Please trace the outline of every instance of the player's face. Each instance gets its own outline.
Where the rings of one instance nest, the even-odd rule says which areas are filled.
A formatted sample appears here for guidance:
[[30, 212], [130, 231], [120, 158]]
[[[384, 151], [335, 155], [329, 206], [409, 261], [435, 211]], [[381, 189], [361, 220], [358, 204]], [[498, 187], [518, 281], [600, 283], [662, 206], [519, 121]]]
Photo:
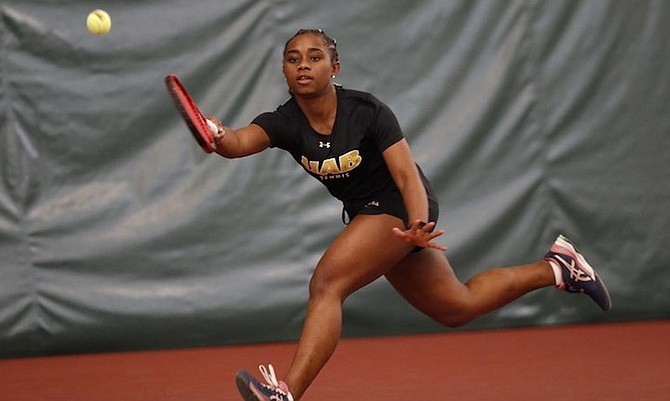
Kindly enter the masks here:
[[284, 55], [283, 70], [289, 89], [294, 95], [308, 97], [317, 96], [323, 93], [331, 87], [331, 76], [339, 71], [339, 63], [334, 63], [331, 59], [330, 55], [322, 39], [318, 36], [311, 34], [302, 34], [292, 39], [288, 44]]

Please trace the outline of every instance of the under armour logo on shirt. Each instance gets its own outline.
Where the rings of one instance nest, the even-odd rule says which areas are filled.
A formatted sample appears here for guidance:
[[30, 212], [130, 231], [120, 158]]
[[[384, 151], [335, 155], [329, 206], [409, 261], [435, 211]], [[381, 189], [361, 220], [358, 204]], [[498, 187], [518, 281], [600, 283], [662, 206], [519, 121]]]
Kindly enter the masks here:
[[330, 148], [331, 145], [330, 142], [319, 141], [319, 147], [322, 148]]

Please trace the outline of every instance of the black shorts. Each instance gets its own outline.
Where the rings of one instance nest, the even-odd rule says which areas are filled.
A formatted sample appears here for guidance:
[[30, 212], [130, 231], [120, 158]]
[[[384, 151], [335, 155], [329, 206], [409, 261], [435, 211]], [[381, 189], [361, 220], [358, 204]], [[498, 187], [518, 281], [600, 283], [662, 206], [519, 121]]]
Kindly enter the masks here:
[[[346, 212], [346, 216], [343, 215], [343, 220], [345, 224], [359, 214], [373, 215], [382, 214], [388, 214], [400, 218], [407, 227], [409, 225], [408, 216], [402, 196], [399, 191], [387, 191], [365, 200], [352, 202], [345, 202], [343, 212]], [[435, 198], [429, 195], [428, 200], [429, 211], [428, 222], [437, 221], [439, 214], [439, 207]], [[345, 219], [348, 216], [348, 220]]]
[[[358, 214], [372, 215], [383, 214], [388, 214], [400, 218], [406, 227], [409, 225], [408, 214], [401, 193], [397, 190], [390, 190], [378, 194], [368, 199], [351, 202], [344, 202], [342, 217], [344, 223], [346, 224]], [[437, 222], [439, 215], [439, 205], [431, 189], [427, 188], [427, 192], [429, 212], [428, 222]], [[417, 247], [412, 252], [422, 251], [422, 247]]]

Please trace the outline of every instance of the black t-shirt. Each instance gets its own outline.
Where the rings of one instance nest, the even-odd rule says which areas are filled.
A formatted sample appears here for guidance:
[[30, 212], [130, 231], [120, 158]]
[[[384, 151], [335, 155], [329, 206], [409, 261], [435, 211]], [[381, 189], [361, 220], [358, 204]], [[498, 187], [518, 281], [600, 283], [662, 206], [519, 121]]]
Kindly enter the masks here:
[[321, 135], [313, 129], [293, 97], [275, 111], [263, 113], [254, 119], [253, 123], [263, 128], [270, 138], [271, 146], [288, 151], [298, 163], [302, 165], [308, 173], [322, 182], [333, 196], [344, 202], [350, 202], [369, 198], [380, 192], [397, 189], [390, 173], [382, 156], [382, 152], [403, 138], [403, 133], [393, 112], [383, 103], [368, 93], [336, 87], [337, 99], [337, 111], [335, 121], [331, 135]]

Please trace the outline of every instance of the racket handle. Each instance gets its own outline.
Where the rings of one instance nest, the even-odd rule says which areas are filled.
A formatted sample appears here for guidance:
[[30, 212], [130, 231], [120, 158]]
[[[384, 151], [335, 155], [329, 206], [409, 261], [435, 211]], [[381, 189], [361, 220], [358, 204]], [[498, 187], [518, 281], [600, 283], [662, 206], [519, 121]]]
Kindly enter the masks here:
[[218, 133], [219, 131], [219, 129], [217, 125], [209, 119], [206, 119], [207, 124], [210, 131], [213, 135]]

